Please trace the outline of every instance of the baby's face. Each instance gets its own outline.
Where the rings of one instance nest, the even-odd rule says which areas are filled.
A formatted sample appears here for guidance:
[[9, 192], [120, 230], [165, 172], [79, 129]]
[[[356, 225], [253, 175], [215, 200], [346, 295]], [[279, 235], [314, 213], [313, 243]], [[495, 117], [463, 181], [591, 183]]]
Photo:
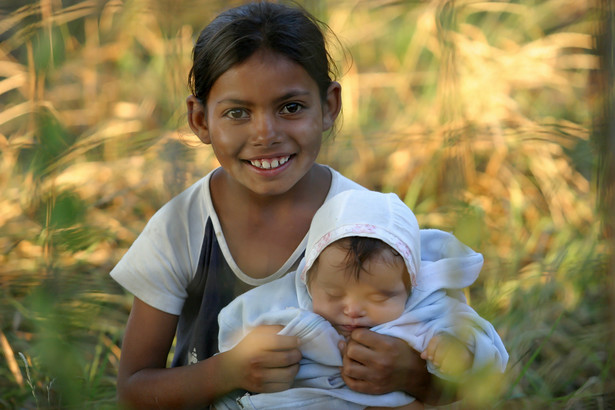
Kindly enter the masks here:
[[365, 271], [362, 271], [358, 280], [352, 272], [346, 271], [345, 260], [347, 250], [335, 245], [330, 245], [321, 252], [317, 265], [309, 274], [314, 275], [310, 280], [310, 292], [312, 297], [314, 312], [322, 316], [330, 322], [341, 335], [348, 337], [354, 329], [362, 327], [369, 328], [398, 318], [403, 312], [408, 295], [408, 291], [403, 278], [408, 275], [403, 260], [395, 257], [387, 251], [368, 260], [364, 265]]

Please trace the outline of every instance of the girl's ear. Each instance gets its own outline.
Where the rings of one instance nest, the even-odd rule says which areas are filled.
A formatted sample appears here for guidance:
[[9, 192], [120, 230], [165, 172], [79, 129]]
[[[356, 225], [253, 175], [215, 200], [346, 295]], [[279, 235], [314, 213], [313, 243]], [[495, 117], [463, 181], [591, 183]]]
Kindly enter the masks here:
[[341, 108], [341, 86], [337, 81], [333, 81], [328, 88], [326, 97], [323, 108], [323, 132], [331, 128], [340, 112]]
[[207, 144], [211, 143], [207, 122], [207, 114], [206, 109], [199, 99], [192, 95], [191, 95], [186, 99], [187, 109], [187, 117], [189, 126], [195, 134], [203, 143]]

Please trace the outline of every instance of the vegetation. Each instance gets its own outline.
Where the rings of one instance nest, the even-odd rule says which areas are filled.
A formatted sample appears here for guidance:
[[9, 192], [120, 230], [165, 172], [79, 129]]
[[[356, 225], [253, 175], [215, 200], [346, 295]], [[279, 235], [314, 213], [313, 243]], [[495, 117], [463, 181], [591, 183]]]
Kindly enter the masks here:
[[[611, 203], [605, 164], [597, 159], [605, 154], [604, 109], [613, 93], [601, 70], [600, 35], [607, 31], [608, 2], [557, 0], [475, 1], [305, 0], [300, 3], [328, 22], [340, 42], [333, 41], [340, 66], [344, 105], [339, 131], [325, 143], [320, 160], [370, 188], [396, 192], [414, 209], [422, 226], [448, 230], [485, 256], [486, 263], [478, 283], [468, 293], [472, 306], [498, 328], [511, 357], [505, 377], [473, 380], [463, 386], [469, 408], [611, 408], [615, 406], [612, 321], [611, 232], [596, 200], [599, 189], [606, 204]], [[217, 165], [212, 152], [191, 135], [184, 118], [192, 39], [217, 11], [237, 2], [209, 0], [6, 0], [0, 8], [0, 391], [0, 408], [68, 407], [114, 408], [115, 385], [122, 333], [132, 299], [107, 275], [159, 207]]]

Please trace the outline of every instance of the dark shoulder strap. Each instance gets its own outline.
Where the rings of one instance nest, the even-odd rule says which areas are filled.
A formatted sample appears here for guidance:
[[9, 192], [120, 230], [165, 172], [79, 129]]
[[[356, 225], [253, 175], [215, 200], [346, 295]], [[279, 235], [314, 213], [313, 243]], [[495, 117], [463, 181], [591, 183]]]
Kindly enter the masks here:
[[189, 284], [187, 289], [188, 295], [179, 319], [175, 353], [172, 365], [175, 367], [194, 363], [212, 356], [218, 352], [218, 323], [217, 318], [220, 310], [235, 298], [253, 287], [239, 280], [231, 269], [223, 255], [216, 237], [211, 219], [207, 220], [196, 273], [193, 279]]

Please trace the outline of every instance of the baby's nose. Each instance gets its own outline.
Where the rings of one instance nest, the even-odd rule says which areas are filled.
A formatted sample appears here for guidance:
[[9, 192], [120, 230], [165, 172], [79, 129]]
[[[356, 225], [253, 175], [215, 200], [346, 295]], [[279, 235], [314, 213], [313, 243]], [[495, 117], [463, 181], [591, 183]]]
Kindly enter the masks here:
[[344, 312], [348, 317], [354, 318], [361, 317], [365, 315], [365, 311], [362, 303], [358, 300], [348, 300], [345, 305]]

